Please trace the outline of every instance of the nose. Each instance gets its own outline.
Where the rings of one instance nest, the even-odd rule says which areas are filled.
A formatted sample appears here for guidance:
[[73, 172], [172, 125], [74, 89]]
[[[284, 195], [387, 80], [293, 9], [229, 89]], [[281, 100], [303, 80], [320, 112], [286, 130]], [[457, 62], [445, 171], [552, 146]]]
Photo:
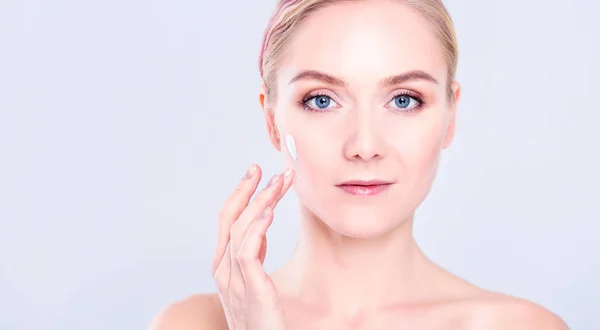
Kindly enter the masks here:
[[348, 138], [345, 144], [344, 151], [345, 157], [349, 160], [361, 160], [366, 162], [378, 159], [383, 156], [382, 152], [384, 147], [380, 137], [381, 132], [378, 129], [376, 123], [376, 119], [370, 111], [364, 111], [361, 109], [360, 111], [356, 111], [354, 116], [348, 121]]

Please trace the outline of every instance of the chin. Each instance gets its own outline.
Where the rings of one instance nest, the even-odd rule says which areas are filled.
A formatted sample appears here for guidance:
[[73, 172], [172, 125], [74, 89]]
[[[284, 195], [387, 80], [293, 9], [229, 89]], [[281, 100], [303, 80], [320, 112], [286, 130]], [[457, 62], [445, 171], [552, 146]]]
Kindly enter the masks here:
[[344, 236], [363, 239], [372, 238], [381, 236], [399, 226], [399, 219], [389, 214], [384, 214], [374, 207], [359, 207], [346, 205], [348, 206], [342, 206], [321, 218], [323, 222], [333, 230]]

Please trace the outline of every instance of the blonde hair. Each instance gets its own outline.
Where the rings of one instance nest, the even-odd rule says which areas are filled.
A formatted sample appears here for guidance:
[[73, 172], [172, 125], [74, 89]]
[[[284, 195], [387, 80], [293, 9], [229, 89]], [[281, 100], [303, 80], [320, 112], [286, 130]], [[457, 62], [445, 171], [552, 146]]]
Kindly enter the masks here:
[[[259, 59], [259, 70], [267, 91], [267, 99], [276, 100], [276, 71], [285, 50], [299, 24], [313, 12], [326, 6], [336, 3], [358, 1], [356, 0], [279, 0], [277, 6], [265, 31]], [[431, 23], [433, 31], [440, 42], [443, 50], [443, 56], [448, 68], [447, 73], [448, 77], [447, 88], [448, 99], [452, 101], [453, 97], [451, 86], [454, 80], [458, 61], [458, 49], [455, 31], [452, 20], [445, 6], [441, 0], [398, 0], [408, 5], [415, 10]]]

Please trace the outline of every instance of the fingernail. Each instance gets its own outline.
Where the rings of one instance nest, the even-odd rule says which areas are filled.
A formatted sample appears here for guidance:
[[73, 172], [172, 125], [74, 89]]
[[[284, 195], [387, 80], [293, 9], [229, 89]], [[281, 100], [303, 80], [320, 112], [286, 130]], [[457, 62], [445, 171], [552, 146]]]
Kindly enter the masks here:
[[249, 179], [254, 175], [256, 168], [256, 164], [255, 166], [254, 164], [250, 166], [244, 176], [243, 179]]
[[269, 182], [267, 186], [267, 188], [271, 187], [272, 186], [280, 179], [280, 175], [275, 175]]
[[284, 173], [284, 177], [286, 177], [286, 178], [290, 176], [292, 174], [293, 170], [290, 168], [288, 168]]

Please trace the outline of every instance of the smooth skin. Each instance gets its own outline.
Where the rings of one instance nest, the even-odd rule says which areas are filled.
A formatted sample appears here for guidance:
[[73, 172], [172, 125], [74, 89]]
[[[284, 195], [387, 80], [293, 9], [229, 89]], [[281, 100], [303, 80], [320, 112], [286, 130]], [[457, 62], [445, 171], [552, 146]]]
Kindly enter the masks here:
[[[415, 211], [428, 194], [435, 176], [441, 153], [453, 140], [456, 121], [456, 106], [461, 94], [458, 82], [451, 83], [452, 101], [447, 96], [447, 68], [439, 42], [426, 20], [399, 0], [341, 2], [315, 11], [298, 28], [277, 70], [277, 99], [273, 104], [266, 98], [264, 86], [259, 96], [270, 140], [276, 149], [281, 150], [285, 133], [294, 136], [300, 157], [295, 161], [284, 151], [285, 163], [295, 171], [260, 192], [249, 202], [257, 188], [262, 174], [258, 166], [252, 176], [243, 180], [225, 204], [219, 218], [219, 234], [213, 270], [219, 293], [196, 295], [170, 305], [155, 318], [150, 328], [155, 330], [230, 329], [240, 330], [373, 329], [467, 330], [524, 329], [564, 330], [569, 328], [557, 315], [532, 302], [482, 289], [450, 273], [427, 258], [415, 242], [412, 231]], [[293, 255], [282, 267], [267, 275], [262, 266], [266, 249], [265, 233], [273, 219], [273, 209], [292, 184], [300, 201], [301, 235]], [[370, 197], [350, 195], [338, 187], [341, 182], [375, 179], [393, 182], [384, 192]], [[392, 84], [382, 84], [387, 77], [400, 75], [408, 79], [395, 79]]]

